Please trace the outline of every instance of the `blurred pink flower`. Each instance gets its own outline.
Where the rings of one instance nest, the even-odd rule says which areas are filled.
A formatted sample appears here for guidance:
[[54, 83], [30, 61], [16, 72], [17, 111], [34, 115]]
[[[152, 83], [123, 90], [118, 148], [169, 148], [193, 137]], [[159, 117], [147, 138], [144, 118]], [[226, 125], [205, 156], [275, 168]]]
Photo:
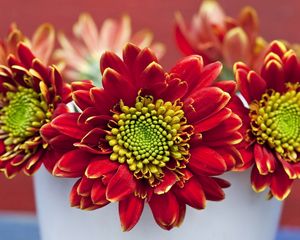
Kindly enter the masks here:
[[54, 57], [59, 63], [65, 77], [69, 82], [87, 79], [93, 80], [96, 85], [101, 85], [101, 78], [99, 64], [100, 57], [104, 51], [108, 50], [116, 52], [120, 56], [121, 56], [123, 48], [127, 42], [131, 42], [142, 48], [150, 46], [152, 50], [156, 53], [159, 58], [163, 55], [165, 51], [164, 46], [160, 43], [156, 43], [152, 44], [153, 34], [147, 30], [142, 30], [132, 35], [131, 29], [130, 16], [124, 15], [119, 21], [112, 19], [106, 19], [99, 30], [92, 17], [88, 14], [85, 13], [80, 15], [78, 20], [73, 27], [74, 38], [70, 40], [62, 33], [58, 35], [58, 38], [61, 48], [55, 51]]

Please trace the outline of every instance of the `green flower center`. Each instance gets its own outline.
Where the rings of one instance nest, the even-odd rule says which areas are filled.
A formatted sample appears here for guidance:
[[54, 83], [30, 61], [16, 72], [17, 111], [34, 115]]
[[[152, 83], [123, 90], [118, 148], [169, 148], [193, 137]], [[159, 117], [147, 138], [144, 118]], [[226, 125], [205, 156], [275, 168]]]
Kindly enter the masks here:
[[111, 161], [117, 161], [122, 164], [124, 163], [128, 164], [129, 169], [134, 172], [134, 176], [138, 179], [143, 178], [147, 179], [152, 186], [156, 184], [164, 175], [163, 169], [166, 167], [174, 171], [178, 169], [183, 168], [188, 161], [189, 155], [189, 146], [188, 142], [193, 131], [192, 125], [188, 125], [182, 109], [182, 103], [178, 101], [174, 103], [169, 102], [165, 102], [161, 99], [154, 101], [151, 96], [142, 97], [138, 96], [134, 107], [125, 106], [122, 100], [120, 103], [120, 111], [113, 115], [114, 121], [109, 122], [110, 133], [105, 137], [112, 148], [113, 152], [110, 156]]
[[298, 92], [292, 88], [284, 94], [280, 94], [279, 92], [271, 91], [264, 94], [259, 102], [255, 102], [250, 105], [251, 128], [252, 134], [256, 137], [256, 141], [260, 144], [267, 144], [286, 160], [296, 162], [300, 161], [299, 155], [300, 149], [300, 92]]
[[7, 145], [16, 144], [22, 141], [27, 138], [32, 136], [38, 131], [40, 126], [42, 125], [49, 114], [46, 112], [48, 108], [47, 104], [43, 101], [40, 100], [40, 96], [32, 89], [26, 88], [19, 86], [18, 91], [14, 92], [7, 92], [5, 98], [6, 104], [0, 111], [1, 117], [0, 115], [1, 124], [0, 126], [1, 130], [5, 132], [7, 136], [4, 142]]

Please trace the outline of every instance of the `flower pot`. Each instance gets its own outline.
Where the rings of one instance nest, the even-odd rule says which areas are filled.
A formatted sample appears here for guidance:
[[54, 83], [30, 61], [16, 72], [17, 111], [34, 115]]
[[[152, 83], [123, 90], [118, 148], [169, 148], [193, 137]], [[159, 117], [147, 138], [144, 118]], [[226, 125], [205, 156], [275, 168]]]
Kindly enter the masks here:
[[71, 208], [68, 201], [69, 192], [74, 182], [74, 179], [61, 179], [53, 177], [43, 168], [34, 176], [38, 218], [40, 226], [41, 240], [80, 240], [84, 239], [93, 240], [181, 240], [197, 240], [201, 239], [210, 240], [274, 240], [277, 228], [281, 210], [281, 203], [274, 199], [269, 201], [265, 200], [266, 193], [258, 194], [253, 192], [250, 186], [250, 172], [238, 173], [229, 173], [223, 176], [232, 183], [232, 186], [226, 190], [226, 199], [221, 202], [208, 202], [206, 209], [201, 211], [188, 208], [184, 222], [180, 228], [176, 228], [170, 231], [162, 230], [155, 222], [147, 205], [138, 224], [129, 232], [122, 232], [119, 221], [117, 204], [110, 204], [104, 208], [89, 212]]

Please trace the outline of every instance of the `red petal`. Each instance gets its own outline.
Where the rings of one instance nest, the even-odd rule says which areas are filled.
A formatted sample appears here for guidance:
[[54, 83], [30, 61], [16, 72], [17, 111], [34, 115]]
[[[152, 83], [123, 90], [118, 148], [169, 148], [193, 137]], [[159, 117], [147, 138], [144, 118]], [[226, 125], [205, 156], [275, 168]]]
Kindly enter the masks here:
[[137, 223], [139, 220], [143, 210], [144, 204], [144, 200], [140, 198], [133, 195], [132, 195], [126, 199], [119, 202], [119, 213], [121, 224], [123, 231], [128, 231], [132, 229]]
[[112, 69], [120, 74], [125, 75], [129, 74], [124, 63], [115, 53], [106, 51], [101, 57], [100, 62], [100, 69], [102, 74], [104, 74], [105, 70], [108, 68]]
[[202, 175], [198, 175], [197, 177], [198, 181], [201, 185], [204, 192], [207, 200], [216, 201], [224, 200], [225, 196], [224, 192], [221, 187], [218, 183], [219, 181], [214, 180], [214, 178]]
[[74, 82], [71, 83], [72, 91], [83, 90], [89, 91], [90, 89], [94, 87], [93, 82], [92, 80], [83, 80]]
[[52, 126], [62, 133], [73, 138], [77, 139], [81, 139], [86, 133], [77, 123], [80, 113], [64, 113], [66, 114], [62, 114], [55, 118], [51, 123]]
[[81, 179], [81, 180], [77, 188], [77, 193], [81, 196], [86, 196], [86, 197], [90, 196], [91, 191], [94, 181], [87, 178], [88, 177], [83, 176]]
[[230, 99], [230, 95], [219, 88], [215, 87], [207, 87], [197, 92], [197, 95], [195, 95], [195, 99], [190, 103], [186, 102], [185, 101], [184, 110], [190, 123], [203, 120], [204, 119], [209, 117], [219, 111], [226, 106]]
[[204, 209], [206, 204], [206, 198], [203, 190], [201, 184], [199, 184], [199, 183], [195, 177], [192, 177], [190, 180], [185, 183], [183, 188], [178, 189], [177, 187], [176, 191], [176, 195], [178, 195], [182, 201], [189, 205], [190, 206], [197, 209]]
[[64, 172], [80, 174], [81, 176], [84, 175], [85, 170], [87, 166], [91, 160], [91, 156], [89, 153], [79, 150], [76, 149], [68, 152], [63, 155], [59, 160], [55, 166], [53, 172], [53, 174], [57, 176], [59, 170]]
[[[127, 103], [128, 103], [127, 99], [129, 99], [129, 103], [131, 103], [132, 99], [136, 99], [137, 92], [130, 81], [124, 76], [117, 72], [113, 69], [109, 68], [106, 68], [103, 74], [102, 81], [103, 87], [113, 98], [117, 99], [121, 99]], [[126, 91], [123, 90], [126, 89]]]
[[157, 222], [158, 225], [164, 229], [169, 230], [173, 228], [176, 224], [178, 220], [179, 216], [179, 206], [178, 202], [176, 198], [172, 192], [168, 192], [167, 194], [158, 195], [154, 194], [149, 202], [149, 204], [156, 222]]
[[77, 188], [81, 180], [80, 178], [73, 186], [71, 190], [69, 198], [71, 207], [78, 207], [80, 206], [80, 202], [81, 198], [78, 194], [77, 192]]
[[254, 156], [257, 168], [258, 169], [260, 174], [262, 175], [266, 175], [275, 171], [276, 165], [276, 160], [272, 152], [266, 149], [266, 148], [259, 144], [255, 144], [254, 149]]
[[293, 181], [293, 179], [289, 179], [288, 175], [285, 172], [283, 168], [279, 167], [278, 167], [276, 171], [273, 175], [271, 180], [270, 189], [272, 193], [273, 196], [279, 200], [284, 200], [289, 194], [290, 193]]
[[171, 73], [175, 73], [179, 78], [188, 83], [189, 91], [193, 90], [195, 86], [199, 84], [199, 81], [203, 66], [203, 60], [201, 56], [195, 55], [191, 55], [193, 56], [186, 57], [184, 58], [180, 61], [172, 68]]
[[116, 170], [119, 166], [119, 164], [108, 159], [104, 159], [106, 158], [105, 156], [103, 160], [99, 157], [95, 157], [92, 162], [88, 164], [87, 169], [86, 167], [85, 175], [89, 178], [93, 179], [98, 178], [106, 174]]
[[190, 154], [191, 152], [191, 156], [188, 167], [196, 174], [214, 175], [218, 175], [223, 173], [227, 170], [226, 165], [223, 157], [215, 151], [213, 149], [203, 146], [199, 147], [197, 147], [193, 149], [191, 149]]
[[232, 81], [228, 81], [228, 80], [226, 81], [220, 81], [215, 83], [214, 86], [221, 88], [222, 90], [228, 93], [232, 96], [235, 94], [237, 87], [236, 82]]
[[73, 99], [76, 104], [82, 111], [89, 107], [95, 106], [90, 98], [89, 91], [85, 90], [76, 90], [75, 92], [74, 90], [72, 94], [73, 98]]
[[27, 68], [30, 68], [32, 66], [32, 62], [35, 57], [28, 47], [23, 43], [19, 43], [18, 48], [18, 54], [21, 61]]
[[251, 174], [251, 182], [253, 190], [257, 192], [261, 192], [263, 191], [270, 185], [271, 181], [271, 174], [263, 175], [261, 175], [255, 165], [252, 169]]
[[172, 186], [176, 183], [177, 179], [176, 175], [171, 171], [165, 171], [165, 176], [163, 178], [161, 183], [154, 189], [154, 193], [158, 194], [158, 195], [166, 193], [170, 190]]
[[255, 72], [254, 71], [250, 71], [247, 76], [247, 77], [249, 84], [249, 92], [251, 96], [251, 100], [260, 100], [263, 93], [265, 93], [266, 89], [267, 89], [267, 85], [264, 79]]
[[94, 183], [92, 187], [91, 194], [91, 199], [95, 205], [103, 206], [109, 203], [109, 202], [106, 198], [106, 187], [102, 182], [100, 179], [96, 179], [95, 181], [94, 179]]
[[201, 75], [200, 75], [198, 80], [197, 83], [194, 88], [190, 89], [191, 90], [190, 94], [193, 96], [194, 94], [197, 95], [199, 90], [205, 87], [208, 87], [212, 85], [213, 81], [215, 81], [219, 75], [222, 69], [222, 64], [219, 62], [215, 62], [205, 66], [202, 70]]
[[108, 184], [107, 188], [106, 197], [109, 201], [114, 202], [119, 201], [124, 199], [135, 190], [136, 186], [136, 183], [132, 173], [129, 171], [125, 165], [121, 165]]
[[231, 116], [232, 112], [229, 108], [224, 108], [210, 117], [211, 118], [207, 118], [199, 122], [195, 125], [195, 132], [203, 132], [211, 129], [215, 127], [225, 120], [229, 118]]

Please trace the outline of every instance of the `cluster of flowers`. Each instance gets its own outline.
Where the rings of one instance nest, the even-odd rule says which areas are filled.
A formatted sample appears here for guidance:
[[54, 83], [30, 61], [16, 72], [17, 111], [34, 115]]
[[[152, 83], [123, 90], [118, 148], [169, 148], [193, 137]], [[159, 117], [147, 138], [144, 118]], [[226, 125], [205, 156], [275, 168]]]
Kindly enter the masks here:
[[[204, 1], [190, 25], [186, 26], [180, 14], [176, 15], [176, 39], [179, 48], [187, 56], [177, 62], [170, 71], [165, 71], [157, 61], [165, 52], [161, 43], [152, 43], [152, 34], [144, 30], [131, 35], [129, 16], [124, 16], [120, 21], [106, 20], [99, 31], [91, 17], [87, 14], [81, 15], [73, 30], [75, 37], [71, 40], [61, 34], [58, 38], [61, 48], [55, 49], [55, 32], [51, 25], [41, 25], [30, 40], [15, 25], [11, 26], [8, 36], [0, 41], [0, 169], [9, 179], [21, 172], [31, 175], [44, 165], [53, 176], [77, 179], [70, 193], [71, 206], [87, 210], [100, 208], [112, 202], [118, 202], [121, 225], [124, 231], [132, 229], [139, 220], [145, 203], [149, 204], [155, 220], [160, 227], [168, 230], [181, 224], [185, 215], [186, 205], [199, 209], [204, 209], [207, 201], [219, 201], [224, 199], [224, 190], [231, 184], [218, 176], [229, 171], [244, 171], [251, 168], [251, 181], [253, 189], [258, 192], [269, 189], [268, 198], [285, 199], [290, 192], [293, 180], [300, 178], [300, 63], [292, 44], [281, 41], [268, 42], [258, 35], [258, 21], [255, 11], [248, 7], [242, 10], [238, 19], [227, 17], [216, 1]], [[73, 102], [76, 106], [76, 111], [71, 111], [67, 104]], [[237, 81], [227, 80], [230, 76]]]

